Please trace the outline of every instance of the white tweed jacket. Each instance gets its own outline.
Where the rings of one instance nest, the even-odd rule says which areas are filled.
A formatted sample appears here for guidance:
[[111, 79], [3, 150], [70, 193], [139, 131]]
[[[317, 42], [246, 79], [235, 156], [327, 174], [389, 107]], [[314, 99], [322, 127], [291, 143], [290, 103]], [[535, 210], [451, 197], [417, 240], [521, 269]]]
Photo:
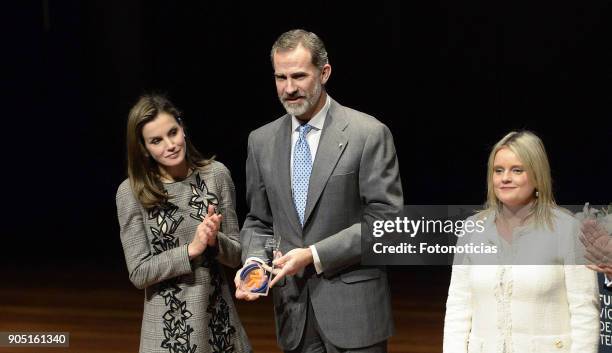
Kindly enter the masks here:
[[[597, 278], [595, 273], [571, 258], [572, 254], [571, 247], [567, 247], [568, 253], [558, 257], [549, 256], [552, 252], [547, 249], [539, 249], [551, 264], [513, 265], [508, 264], [492, 265], [472, 265], [469, 257], [464, 258], [462, 264], [453, 266], [446, 308], [443, 345], [443, 353], [525, 353], [532, 352], [543, 353], [552, 352], [597, 353], [599, 334], [599, 306]], [[554, 209], [554, 230], [546, 232], [538, 231], [536, 242], [546, 237], [566, 238], [561, 243], [572, 243], [579, 229], [579, 223], [570, 215]], [[485, 224], [485, 236], [497, 235], [493, 216]], [[529, 230], [521, 229], [523, 236], [529, 237]]]

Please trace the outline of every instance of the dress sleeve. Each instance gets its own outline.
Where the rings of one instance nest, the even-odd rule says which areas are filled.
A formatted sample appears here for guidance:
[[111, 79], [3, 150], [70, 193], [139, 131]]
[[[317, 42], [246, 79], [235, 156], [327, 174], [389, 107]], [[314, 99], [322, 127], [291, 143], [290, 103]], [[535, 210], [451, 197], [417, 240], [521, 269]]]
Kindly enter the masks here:
[[153, 254], [150, 242], [147, 236], [140, 203], [135, 198], [127, 180], [119, 186], [116, 196], [117, 211], [120, 228], [120, 236], [128, 270], [130, 280], [137, 288], [142, 289], [164, 280], [186, 274], [192, 271], [187, 249], [188, 244], [169, 249], [158, 254]]
[[217, 235], [217, 243], [218, 251], [217, 258], [219, 262], [227, 266], [234, 268], [240, 265], [241, 248], [239, 234], [239, 225], [235, 209], [235, 187], [229, 171], [222, 163], [215, 163], [220, 166], [215, 174], [216, 182], [218, 186], [220, 200], [219, 201], [219, 208], [223, 218], [220, 230]]
[[596, 273], [582, 265], [564, 265], [566, 288], [570, 314], [570, 320], [572, 344], [571, 353], [596, 353], [598, 350], [599, 336], [599, 305], [597, 277]]
[[599, 316], [600, 312], [599, 289], [597, 278], [597, 274], [583, 265], [579, 256], [583, 256], [581, 251], [576, 251], [577, 243], [576, 239], [579, 233], [579, 223], [573, 219], [569, 226], [567, 226], [569, 231], [567, 252], [565, 257], [566, 265], [564, 265], [565, 285], [570, 314], [571, 337], [572, 341], [571, 353], [597, 353], [600, 336], [599, 338]]
[[443, 344], [443, 353], [467, 353], [468, 339], [471, 328], [472, 313], [471, 294], [469, 286], [469, 272], [472, 265], [453, 265], [451, 278], [446, 305], [446, 311], [444, 323]]
[[[472, 315], [472, 295], [470, 287], [470, 270], [473, 268], [469, 257], [463, 255], [455, 254], [452, 270], [451, 281], [449, 287], [444, 324], [443, 341], [443, 353], [467, 353], [469, 335], [471, 331]], [[469, 242], [470, 234], [465, 234], [458, 239], [457, 245], [461, 246]], [[470, 217], [465, 221], [470, 220], [475, 221], [476, 217]]]

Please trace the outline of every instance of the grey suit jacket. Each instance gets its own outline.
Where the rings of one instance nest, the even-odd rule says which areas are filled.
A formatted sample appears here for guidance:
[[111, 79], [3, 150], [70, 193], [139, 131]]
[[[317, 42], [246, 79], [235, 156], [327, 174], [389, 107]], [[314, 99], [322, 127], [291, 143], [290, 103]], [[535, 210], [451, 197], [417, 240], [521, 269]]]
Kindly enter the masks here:
[[285, 350], [295, 349], [300, 341], [304, 327], [309, 297], [319, 325], [325, 336], [336, 346], [343, 348], [365, 347], [387, 339], [393, 332], [389, 290], [385, 268], [360, 266], [362, 221], [382, 218], [400, 211], [403, 204], [403, 198], [397, 158], [390, 130], [375, 118], [343, 106], [332, 100], [325, 122], [311, 173], [305, 213], [304, 228], [300, 225], [292, 198], [290, 174], [291, 117], [286, 115], [252, 132], [249, 137], [246, 169], [248, 214], [241, 233], [243, 260], [249, 256], [250, 239], [253, 232], [272, 234], [281, 239], [280, 248], [283, 253], [315, 244], [324, 272], [318, 276], [310, 265], [301, 273], [288, 277], [273, 288], [278, 344]]

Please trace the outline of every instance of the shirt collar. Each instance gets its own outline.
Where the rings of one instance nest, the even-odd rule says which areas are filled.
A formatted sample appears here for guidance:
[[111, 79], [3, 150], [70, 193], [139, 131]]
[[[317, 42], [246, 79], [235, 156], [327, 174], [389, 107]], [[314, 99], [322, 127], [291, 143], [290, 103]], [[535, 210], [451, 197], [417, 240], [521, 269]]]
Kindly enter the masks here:
[[[326, 100], [325, 104], [321, 110], [312, 118], [307, 122], [312, 127], [317, 130], [322, 130], [325, 122], [326, 116], [331, 104], [331, 99], [329, 95], [326, 95]], [[301, 124], [299, 120], [294, 116], [292, 114], [292, 131], [296, 131]]]

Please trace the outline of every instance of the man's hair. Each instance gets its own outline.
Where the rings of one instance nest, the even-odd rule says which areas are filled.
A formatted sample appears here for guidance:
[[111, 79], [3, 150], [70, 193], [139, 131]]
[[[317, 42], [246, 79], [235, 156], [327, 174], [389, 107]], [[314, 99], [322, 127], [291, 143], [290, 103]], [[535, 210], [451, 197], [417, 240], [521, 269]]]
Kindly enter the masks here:
[[295, 29], [286, 32], [280, 35], [272, 47], [270, 55], [273, 66], [274, 64], [274, 54], [278, 51], [283, 51], [294, 50], [301, 44], [302, 46], [310, 51], [312, 58], [312, 64], [320, 70], [327, 64], [329, 64], [328, 55], [323, 42], [316, 34], [302, 29]]

